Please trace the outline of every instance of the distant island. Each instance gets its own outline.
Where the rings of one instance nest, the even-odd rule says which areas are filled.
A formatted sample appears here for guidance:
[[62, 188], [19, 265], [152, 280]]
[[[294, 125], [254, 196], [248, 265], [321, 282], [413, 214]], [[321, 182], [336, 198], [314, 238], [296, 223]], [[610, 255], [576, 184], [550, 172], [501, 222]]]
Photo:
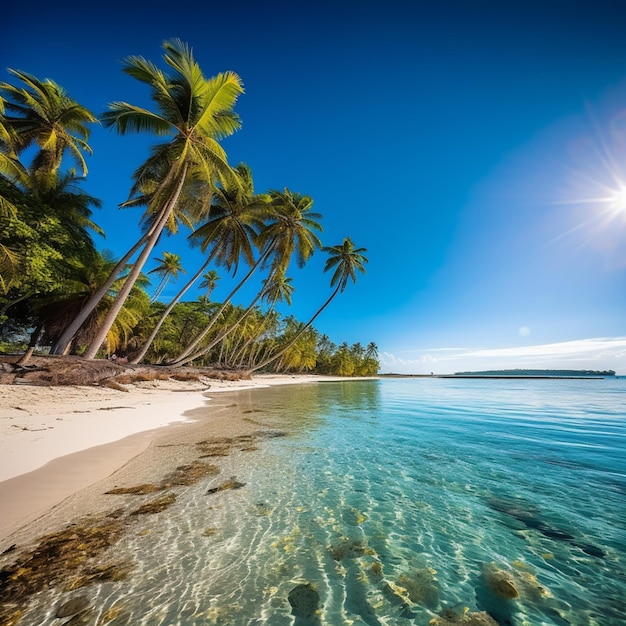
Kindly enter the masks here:
[[379, 376], [390, 378], [493, 378], [518, 379], [522, 378], [563, 379], [600, 379], [612, 377], [616, 377], [616, 372], [613, 370], [574, 370], [540, 369], [508, 369], [503, 370], [468, 371], [451, 374], [411, 374], [383, 373]]
[[477, 371], [457, 372], [452, 376], [459, 377], [488, 377], [543, 378], [596, 378], [615, 377], [616, 372], [612, 370], [604, 370], [602, 371], [592, 370], [528, 369], [515, 369], [511, 370], [497, 370]]

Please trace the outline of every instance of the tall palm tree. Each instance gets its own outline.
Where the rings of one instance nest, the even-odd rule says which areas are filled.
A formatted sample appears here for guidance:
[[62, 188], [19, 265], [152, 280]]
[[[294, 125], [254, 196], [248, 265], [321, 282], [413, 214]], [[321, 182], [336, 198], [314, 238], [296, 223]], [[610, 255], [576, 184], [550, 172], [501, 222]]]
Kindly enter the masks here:
[[341, 245], [322, 248], [329, 255], [324, 268], [325, 272], [334, 269], [330, 285], [335, 288], [328, 298], [310, 319], [307, 323], [303, 325], [290, 342], [276, 353], [256, 364], [246, 372], [249, 374], [264, 367], [279, 358], [295, 344], [299, 338], [336, 296], [339, 293], [344, 291], [350, 279], [356, 283], [356, 270], [365, 273], [365, 264], [369, 261], [363, 254], [368, 251], [364, 248], [355, 248], [350, 238], [345, 238]]
[[[82, 258], [72, 260], [73, 270], [62, 291], [43, 299], [37, 310], [39, 316], [43, 323], [47, 340], [52, 342], [63, 330], [69, 321], [106, 279], [117, 262], [110, 251], [105, 250], [101, 253], [93, 250]], [[131, 328], [139, 321], [139, 316], [146, 313], [150, 301], [143, 288], [148, 284], [148, 278], [142, 275], [137, 282], [129, 299], [107, 336], [107, 346], [111, 352], [118, 348], [123, 337], [129, 335]], [[89, 343], [100, 322], [114, 301], [115, 295], [124, 283], [123, 275], [115, 282], [74, 338], [74, 348], [78, 351]]]
[[160, 263], [157, 267], [147, 273], [150, 274], [155, 273], [162, 277], [151, 299], [152, 303], [157, 300], [171, 278], [177, 279], [180, 274], [186, 274], [186, 272], [182, 266], [181, 256], [175, 253], [163, 252], [163, 257], [155, 259]]
[[[103, 116], [105, 126], [114, 128], [120, 133], [149, 131], [159, 136], [170, 136], [169, 141], [154, 146], [150, 158], [135, 171], [133, 195], [148, 195], [147, 213], [155, 216], [146, 232], [121, 260], [122, 265], [113, 272], [112, 281], [136, 251], [143, 248], [114, 304], [84, 356], [94, 358], [102, 342], [160, 235], [168, 223], [186, 182], [199, 179], [211, 186], [218, 181], [232, 181], [233, 173], [219, 140], [235, 132], [240, 126], [240, 119], [232, 110], [243, 89], [240, 78], [233, 72], [222, 73], [212, 78], [205, 78], [188, 45], [175, 39], [164, 42], [164, 60], [169, 70], [167, 74], [143, 57], [129, 57], [125, 62], [124, 71], [149, 87], [155, 107], [154, 111], [124, 102], [114, 102]], [[68, 341], [82, 322], [77, 319], [64, 339]], [[97, 297], [88, 305], [93, 309], [97, 304]]]
[[[10, 159], [18, 156], [33, 145], [38, 147], [30, 168], [30, 175], [41, 180], [43, 186], [54, 181], [61, 165], [63, 155], [68, 152], [80, 168], [84, 177], [87, 173], [87, 167], [83, 153], [91, 154], [92, 150], [87, 142], [90, 132], [87, 124], [98, 122], [97, 118], [87, 109], [74, 101], [61, 86], [49, 79], [41, 80], [23, 71], [8, 69], [23, 85], [16, 86], [6, 82], [0, 82], [0, 94], [4, 102], [0, 138], [4, 146], [11, 145], [11, 150], [5, 153]], [[1, 163], [6, 166], [10, 164], [5, 157]]]

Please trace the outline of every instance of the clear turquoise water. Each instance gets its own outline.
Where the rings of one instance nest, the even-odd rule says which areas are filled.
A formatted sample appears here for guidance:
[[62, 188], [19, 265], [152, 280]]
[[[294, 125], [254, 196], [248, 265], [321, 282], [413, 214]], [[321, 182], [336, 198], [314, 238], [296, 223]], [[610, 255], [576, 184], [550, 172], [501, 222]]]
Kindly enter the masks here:
[[[254, 420], [288, 432], [288, 437], [266, 440], [259, 451], [229, 457], [227, 470], [247, 485], [242, 489], [206, 496], [207, 487], [224, 479], [189, 487], [172, 508], [151, 518], [155, 533], [129, 537], [114, 549], [132, 555], [137, 567], [130, 582], [104, 585], [95, 590], [101, 613], [112, 607], [124, 607], [126, 623], [141, 625], [328, 625], [426, 625], [448, 608], [460, 615], [487, 610], [501, 625], [612, 626], [626, 623], [626, 380], [559, 381], [407, 379], [295, 386], [238, 394], [233, 401]], [[319, 597], [319, 610], [307, 618], [300, 608], [294, 614], [287, 597], [298, 584], [311, 583]], [[507, 592], [513, 585], [520, 597], [502, 598], [502, 580]], [[208, 528], [217, 529], [211, 537], [202, 533]]]

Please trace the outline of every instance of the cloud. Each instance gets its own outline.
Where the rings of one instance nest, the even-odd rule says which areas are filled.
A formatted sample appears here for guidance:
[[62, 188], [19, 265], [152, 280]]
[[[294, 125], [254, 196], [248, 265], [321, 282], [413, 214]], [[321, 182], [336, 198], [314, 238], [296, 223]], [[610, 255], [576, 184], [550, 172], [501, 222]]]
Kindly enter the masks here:
[[619, 366], [626, 367], [626, 337], [602, 337], [535, 345], [504, 348], [433, 348], [402, 351], [416, 356], [410, 359], [403, 358], [389, 352], [382, 352], [380, 359], [382, 368], [393, 368], [402, 373], [417, 373], [428, 372], [436, 366], [440, 369], [445, 368], [448, 373], [454, 371], [484, 369], [536, 367], [548, 369], [571, 368], [590, 369], [615, 369]]
[[540, 345], [509, 348], [483, 349], [464, 352], [455, 357], [495, 357], [499, 358], [518, 357], [545, 358], [571, 357], [577, 355], [581, 357], [587, 357], [594, 352], [614, 357], [626, 350], [626, 337], [619, 337], [615, 338], [604, 338], [586, 339]]

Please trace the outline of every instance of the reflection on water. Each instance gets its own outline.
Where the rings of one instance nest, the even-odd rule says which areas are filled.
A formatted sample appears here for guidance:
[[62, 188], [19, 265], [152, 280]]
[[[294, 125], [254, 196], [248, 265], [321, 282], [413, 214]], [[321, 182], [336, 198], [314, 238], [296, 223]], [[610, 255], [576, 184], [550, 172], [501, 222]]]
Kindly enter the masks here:
[[[625, 381], [504, 381], [390, 380], [286, 387], [237, 394], [232, 401], [246, 418], [264, 429], [279, 429], [289, 436], [264, 440], [256, 452], [236, 451], [228, 460], [240, 488], [216, 491], [226, 476], [212, 477], [180, 490], [173, 506], [142, 521], [108, 552], [112, 562], [130, 558], [135, 566], [129, 580], [92, 585], [84, 590], [95, 609], [88, 623], [151, 625], [307, 626], [444, 624], [614, 626], [624, 623], [626, 592], [624, 490], [626, 483]], [[49, 624], [59, 603], [58, 590], [36, 595], [24, 624]]]

